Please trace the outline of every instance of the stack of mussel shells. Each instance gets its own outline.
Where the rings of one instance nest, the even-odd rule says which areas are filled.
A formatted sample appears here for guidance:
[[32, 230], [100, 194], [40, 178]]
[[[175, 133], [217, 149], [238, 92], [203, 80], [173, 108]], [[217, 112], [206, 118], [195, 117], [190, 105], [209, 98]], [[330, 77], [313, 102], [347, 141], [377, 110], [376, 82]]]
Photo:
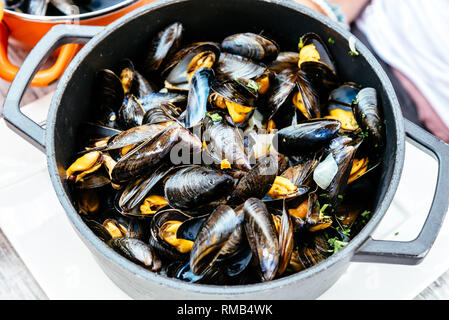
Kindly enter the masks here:
[[48, 16], [71, 15], [95, 11], [111, 6], [123, 1], [117, 0], [112, 1], [110, 0], [95, 0], [97, 1], [89, 0], [2, 0], [6, 9], [17, 12], [40, 16]]
[[73, 202], [86, 223], [95, 234], [123, 256], [147, 269], [162, 275], [193, 283], [235, 285], [263, 282], [294, 274], [317, 264], [344, 248], [369, 220], [384, 150], [385, 126], [376, 90], [341, 80], [327, 44], [315, 33], [302, 35], [297, 52], [283, 52], [275, 41], [264, 36], [251, 33], [233, 34], [219, 42], [183, 43], [184, 26], [174, 22], [151, 39], [143, 57], [123, 60], [109, 69], [98, 70], [92, 91], [91, 116], [80, 128], [79, 152], [73, 155], [74, 162], [67, 169], [67, 181], [72, 191]]

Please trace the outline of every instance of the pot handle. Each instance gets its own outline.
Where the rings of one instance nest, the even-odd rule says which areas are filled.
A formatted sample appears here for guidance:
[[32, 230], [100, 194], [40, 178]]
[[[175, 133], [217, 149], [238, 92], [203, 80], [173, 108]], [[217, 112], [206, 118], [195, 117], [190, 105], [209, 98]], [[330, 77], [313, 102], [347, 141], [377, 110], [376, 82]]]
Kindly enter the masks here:
[[[60, 77], [71, 60], [75, 55], [79, 45], [73, 44], [68, 44], [61, 47], [55, 62], [50, 68], [38, 71], [31, 82], [31, 86], [39, 86], [43, 87], [47, 86]], [[18, 72], [19, 67], [11, 63], [8, 57], [8, 43], [9, 31], [5, 23], [0, 23], [0, 64], [3, 68], [0, 68], [0, 77], [9, 82], [12, 82]]]
[[30, 83], [40, 66], [51, 54], [55, 49], [64, 44], [71, 43], [85, 43], [95, 36], [99, 32], [105, 27], [70, 25], [56, 25], [44, 36], [28, 55], [11, 85], [4, 103], [3, 115], [9, 127], [40, 150], [45, 150], [45, 129], [23, 114], [20, 109], [20, 103], [27, 87]]
[[448, 209], [449, 201], [449, 146], [442, 141], [432, 135], [409, 121], [405, 119], [405, 129], [407, 137], [411, 140], [411, 142], [423, 151], [435, 157], [439, 164], [439, 168], [436, 189], [431, 208], [423, 227], [420, 233], [416, 239], [408, 242], [376, 240], [369, 238], [361, 247], [352, 259], [355, 262], [366, 262], [387, 263], [409, 265], [415, 265], [421, 263], [431, 248], [441, 228]]

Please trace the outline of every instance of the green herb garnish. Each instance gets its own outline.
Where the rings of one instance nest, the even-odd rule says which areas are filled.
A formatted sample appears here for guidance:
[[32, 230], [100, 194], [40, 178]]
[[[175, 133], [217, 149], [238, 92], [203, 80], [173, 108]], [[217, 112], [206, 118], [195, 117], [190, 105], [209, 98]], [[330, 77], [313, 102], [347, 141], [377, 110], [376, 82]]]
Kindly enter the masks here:
[[329, 38], [328, 41], [329, 44], [335, 44], [335, 40], [331, 38]]
[[354, 57], [355, 56], [359, 56], [359, 53], [355, 51], [351, 51], [353, 50], [349, 51], [349, 54]]
[[324, 204], [322, 208], [320, 210], [320, 214], [323, 214], [327, 208], [331, 206], [330, 204]]
[[208, 116], [212, 121], [217, 122], [221, 121], [223, 118], [217, 113], [211, 114], [208, 112], [206, 112], [206, 116]]
[[360, 215], [364, 218], [370, 218], [371, 216], [371, 211], [365, 210], [367, 211], [365, 211]]
[[331, 252], [335, 254], [339, 252], [341, 250], [348, 245], [348, 242], [345, 242], [340, 240], [339, 241], [337, 237], [329, 239], [328, 240], [329, 245], [333, 248], [332, 250], [328, 250], [328, 252]]
[[257, 92], [261, 89], [261, 85], [260, 85], [256, 82], [253, 80], [249, 80], [246, 86], [256, 92]]

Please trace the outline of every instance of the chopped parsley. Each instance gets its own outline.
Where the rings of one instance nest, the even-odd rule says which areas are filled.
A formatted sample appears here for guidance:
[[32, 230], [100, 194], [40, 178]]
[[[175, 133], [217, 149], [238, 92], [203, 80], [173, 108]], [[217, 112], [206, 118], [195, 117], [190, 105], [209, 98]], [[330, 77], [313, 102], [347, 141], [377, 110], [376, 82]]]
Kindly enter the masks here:
[[365, 211], [361, 214], [362, 219], [362, 223], [365, 224], [366, 224], [371, 217], [372, 216], [372, 212], [367, 210]]
[[371, 216], [371, 211], [365, 210], [367, 211], [365, 211], [360, 215], [364, 218], [370, 218]]
[[211, 114], [208, 112], [206, 112], [206, 116], [208, 116], [212, 121], [217, 122], [221, 121], [223, 118], [217, 113]]
[[329, 38], [328, 41], [329, 44], [335, 44], [335, 40], [331, 38]]
[[342, 241], [337, 239], [339, 238], [336, 237], [334, 238], [328, 239], [328, 242], [329, 244], [332, 248], [332, 250], [328, 250], [328, 251], [333, 253], [334, 254], [338, 253], [341, 250], [348, 245], [348, 242]]
[[337, 227], [337, 229], [335, 230], [340, 231], [341, 229], [341, 233], [347, 236], [348, 237], [352, 236], [351, 235], [350, 232], [351, 234], [351, 229], [347, 227], [342, 227], [344, 228]]
[[249, 80], [246, 86], [256, 92], [257, 92], [261, 89], [261, 85], [259, 85], [256, 81], [252, 80]]
[[351, 51], [353, 50], [349, 51], [349, 55], [354, 56], [352, 57], [359, 56], [359, 53], [355, 51]]
[[399, 232], [397, 232], [393, 235], [398, 236], [399, 234]]
[[323, 214], [326, 210], [326, 209], [332, 205], [329, 204], [324, 204], [322, 208], [320, 210], [320, 214]]

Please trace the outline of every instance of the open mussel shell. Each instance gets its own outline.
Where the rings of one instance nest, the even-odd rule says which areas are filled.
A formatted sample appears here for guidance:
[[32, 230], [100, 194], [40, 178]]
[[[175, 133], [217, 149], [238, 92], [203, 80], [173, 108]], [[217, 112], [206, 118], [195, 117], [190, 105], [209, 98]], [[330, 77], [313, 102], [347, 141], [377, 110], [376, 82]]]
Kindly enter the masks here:
[[115, 224], [122, 233], [124, 237], [138, 239], [142, 241], [147, 242], [149, 238], [150, 230], [150, 226], [149, 221], [145, 220], [138, 219], [125, 217], [120, 215], [111, 215], [115, 218], [110, 218], [104, 221], [103, 225], [113, 222], [111, 223]]
[[[319, 36], [314, 33], [309, 33], [301, 37], [299, 66], [301, 70], [313, 85], [314, 88], [319, 95], [321, 101], [326, 101], [330, 92], [339, 86], [339, 81], [335, 64], [333, 59], [327, 47]], [[311, 50], [314, 54], [312, 59], [310, 59]]]
[[306, 194], [310, 191], [310, 187], [299, 185], [301, 186], [297, 186], [297, 190], [291, 193], [277, 197], [273, 198], [268, 195], [267, 195], [261, 200], [268, 205], [277, 206], [275, 205], [280, 204], [284, 201], [290, 201], [302, 196]]
[[88, 190], [101, 188], [110, 184], [111, 182], [109, 178], [107, 177], [102, 173], [96, 173], [87, 176], [83, 178], [84, 179], [76, 184], [76, 188], [80, 189], [84, 189]]
[[116, 238], [118, 239], [113, 239], [108, 242], [111, 247], [118, 252], [124, 256], [147, 269], [153, 271], [157, 271], [161, 269], [162, 264], [152, 247], [144, 242], [138, 239], [132, 238]]
[[269, 70], [277, 74], [281, 72], [286, 69], [291, 69], [295, 72], [299, 71], [298, 63], [299, 61], [299, 57], [298, 52], [280, 52], [278, 56], [275, 61], [272, 62], [269, 66]]
[[204, 216], [192, 217], [191, 219], [187, 220], [178, 228], [177, 233], [177, 238], [191, 241], [195, 241], [202, 227], [208, 216]]
[[231, 207], [225, 205], [223, 206], [219, 206], [207, 219], [203, 224], [196, 238], [190, 257], [190, 265], [194, 274], [199, 275], [205, 272], [207, 269], [212, 267], [214, 262], [220, 254], [221, 250], [225, 247], [229, 239], [240, 222], [235, 212]]
[[211, 87], [212, 92], [229, 101], [245, 107], [253, 107], [257, 98], [257, 94], [252, 90], [244, 85], [243, 83], [236, 81], [228, 81], [224, 82], [214, 81]]
[[133, 149], [117, 162], [112, 171], [111, 174], [112, 179], [117, 182], [126, 181], [141, 176], [159, 164], [166, 155], [170, 152], [173, 147], [179, 140], [179, 126], [172, 125], [159, 134], [152, 138], [147, 139], [144, 143]]
[[349, 144], [343, 145], [331, 151], [331, 153], [338, 167], [338, 174], [334, 177], [332, 181], [325, 191], [327, 203], [329, 203], [332, 207], [335, 210], [341, 202], [343, 196], [347, 185], [355, 156], [360, 143], [356, 144], [357, 145]]
[[210, 117], [206, 117], [204, 121], [205, 131], [202, 139], [207, 143], [207, 149], [211, 155], [218, 159], [220, 162], [225, 159], [229, 162], [232, 168], [247, 171], [251, 169], [251, 166], [245, 150], [243, 139], [238, 129], [230, 124], [222, 117], [222, 119], [218, 121], [213, 121]]
[[225, 81], [239, 79], [245, 79], [252, 80], [260, 78], [266, 71], [267, 69], [266, 65], [251, 60], [241, 56], [222, 52], [220, 58], [216, 64], [215, 68], [217, 75], [217, 79], [223, 82]]
[[331, 91], [338, 87], [340, 81], [338, 77], [332, 71], [328, 66], [322, 63], [312, 61], [302, 62], [301, 69], [307, 77], [312, 84], [312, 85], [318, 93], [321, 100], [325, 102], [328, 96]]
[[267, 100], [264, 109], [267, 109], [266, 113], [268, 119], [272, 119], [285, 104], [291, 99], [296, 88], [297, 74], [295, 68], [289, 68], [283, 70], [274, 77], [274, 84], [270, 88], [267, 94]]
[[134, 65], [131, 60], [127, 59], [122, 59], [116, 67], [116, 74], [119, 78], [121, 81], [125, 96], [131, 93], [131, 91], [133, 87], [133, 85], [138, 85], [135, 81], [136, 77], [136, 71]]
[[143, 97], [150, 94], [157, 92], [157, 85], [147, 80], [141, 73], [137, 71], [133, 63], [130, 59], [122, 59], [116, 66], [115, 70], [121, 81], [122, 85], [125, 95], [132, 94], [139, 98]]
[[320, 118], [321, 116], [321, 103], [320, 98], [318, 93], [315, 89], [313, 85], [303, 71], [299, 71], [297, 74], [297, 79], [298, 95], [294, 101], [295, 106], [298, 108], [307, 119]]
[[116, 112], [119, 110], [122, 105], [125, 96], [122, 84], [120, 78], [112, 71], [108, 69], [103, 69], [97, 72], [95, 83], [94, 98], [96, 105], [96, 109], [102, 111], [106, 110], [110, 110]]
[[118, 121], [122, 128], [128, 129], [142, 125], [142, 123], [145, 112], [141, 104], [134, 95], [128, 95], [124, 100], [122, 106], [118, 112]]
[[299, 163], [295, 165], [288, 167], [281, 175], [281, 177], [285, 178], [291, 181], [295, 185], [299, 187], [302, 186], [309, 186], [312, 181], [312, 175], [315, 169], [319, 165], [319, 160], [317, 156], [315, 156], [309, 159], [305, 159]]
[[317, 120], [311, 120], [292, 126], [282, 129], [276, 133], [273, 139], [273, 147], [279, 152], [286, 155], [300, 155], [308, 152], [315, 151], [321, 148], [335, 136], [340, 129], [341, 123], [337, 120], [324, 120], [321, 119]]
[[[80, 136], [79, 137], [81, 142], [90, 141], [94, 141], [112, 137], [122, 133], [122, 130], [117, 129], [90, 122], [83, 122], [79, 127]], [[85, 147], [84, 143], [81, 147]]]
[[239, 55], [251, 59], [259, 61], [265, 60], [266, 61], [271, 61], [275, 60], [279, 53], [279, 47], [277, 43], [263, 36], [252, 33], [241, 33], [232, 35], [224, 39], [221, 45], [224, 51]]
[[279, 266], [280, 250], [278, 236], [272, 216], [268, 211], [265, 205], [261, 200], [254, 198], [250, 198], [245, 202], [243, 207], [244, 215], [244, 226], [249, 244], [251, 248], [254, 258], [260, 270], [262, 281], [269, 281], [275, 278]]
[[340, 86], [336, 89], [331, 92], [329, 97], [329, 101], [334, 102], [338, 104], [344, 104], [342, 105], [352, 106], [354, 102], [355, 102], [360, 91], [360, 89], [358, 85], [354, 83], [344, 83], [344, 84]]
[[86, 219], [84, 220], [86, 224], [98, 238], [100, 238], [102, 241], [107, 242], [112, 239], [111, 235], [110, 234], [106, 228], [100, 223], [94, 220], [90, 219]]
[[[337, 72], [334, 60], [330, 52], [320, 36], [315, 33], [307, 33], [301, 37], [301, 43], [302, 47], [300, 47], [300, 54], [304, 47], [308, 46], [313, 45], [315, 49], [319, 56], [319, 62], [328, 67], [328, 68], [332, 73], [337, 74]], [[302, 64], [300, 67], [302, 68]]]
[[149, 52], [144, 62], [144, 69], [146, 73], [150, 74], [159, 70], [163, 63], [165, 58], [178, 49], [180, 45], [182, 38], [184, 29], [181, 23], [176, 22], [159, 32], [159, 33], [151, 42]]
[[[182, 253], [179, 251], [172, 245], [167, 242], [163, 239], [161, 237], [160, 231], [164, 224], [168, 222], [176, 222], [183, 223], [190, 220], [192, 217], [181, 211], [176, 209], [168, 208], [169, 209], [161, 210], [155, 214], [153, 218], [150, 223], [150, 237], [149, 244], [154, 247], [157, 253], [163, 258], [171, 260], [187, 261], [189, 257], [189, 253]], [[176, 239], [182, 239], [181, 237]], [[177, 233], [175, 236], [177, 237]]]
[[207, 205], [227, 196], [231, 191], [234, 185], [234, 179], [228, 175], [206, 167], [200, 166], [192, 166], [183, 168], [178, 171], [165, 182], [165, 197], [169, 204], [174, 208], [190, 210], [197, 209], [202, 206]]
[[293, 252], [290, 263], [288, 268], [295, 272], [298, 272], [314, 266], [325, 260], [325, 259], [331, 255], [331, 248], [325, 235], [322, 231], [317, 233], [311, 233], [312, 236], [307, 238], [303, 240], [298, 249]]
[[14, 10], [18, 8], [23, 5], [23, 4], [25, 0], [7, 0], [5, 1], [4, 2], [5, 8], [10, 10]]
[[190, 86], [186, 111], [185, 120], [185, 125], [188, 129], [198, 124], [204, 118], [207, 111], [207, 107], [208, 103], [211, 86], [214, 76], [214, 71], [210, 68], [201, 68], [195, 72], [190, 83]]
[[232, 195], [232, 201], [239, 202], [252, 197], [262, 199], [271, 188], [276, 178], [278, 171], [278, 163], [277, 156], [273, 155], [264, 157], [245, 175], [239, 181]]
[[27, 13], [32, 15], [45, 16], [47, 11], [49, 1], [37, 0], [29, 0], [27, 6]]
[[286, 203], [284, 201], [282, 214], [280, 222], [279, 233], [279, 241], [280, 253], [278, 273], [280, 276], [284, 273], [287, 268], [291, 258], [293, 252], [294, 244], [294, 237], [293, 235], [294, 231], [292, 222], [289, 215], [286, 207]]
[[153, 107], [146, 112], [141, 123], [146, 124], [154, 124], [165, 123], [171, 121], [176, 121], [180, 114], [177, 107], [170, 103], [163, 103], [159, 105], [154, 107]]
[[178, 107], [186, 106], [187, 99], [187, 95], [183, 93], [175, 92], [157, 92], [159, 93], [154, 93], [144, 96], [139, 99], [146, 113], [152, 108], [165, 104], [172, 104]]
[[106, 145], [96, 148], [92, 150], [109, 151], [131, 146], [138, 145], [151, 138], [153, 138], [161, 134], [165, 129], [173, 123], [167, 122], [158, 124], [137, 126], [112, 136], [111, 137]]
[[182, 49], [172, 56], [167, 63], [162, 73], [163, 78], [165, 78], [166, 83], [168, 83], [170, 87], [175, 88], [187, 90], [189, 89], [188, 82], [189, 84], [188, 75], [188, 69], [192, 61], [197, 55], [202, 53], [206, 51], [212, 52], [215, 56], [214, 61], [218, 61], [220, 54], [220, 50], [219, 45], [213, 42], [198, 42], [190, 45]]
[[120, 194], [118, 206], [120, 211], [123, 215], [136, 217], [143, 218], [147, 218], [147, 215], [143, 214], [139, 211], [136, 212], [136, 208], [140, 205], [158, 183], [165, 177], [170, 173], [173, 168], [169, 167], [165, 164], [161, 164], [161, 165], [151, 172], [151, 174], [146, 177], [140, 178], [128, 184], [123, 190]]

